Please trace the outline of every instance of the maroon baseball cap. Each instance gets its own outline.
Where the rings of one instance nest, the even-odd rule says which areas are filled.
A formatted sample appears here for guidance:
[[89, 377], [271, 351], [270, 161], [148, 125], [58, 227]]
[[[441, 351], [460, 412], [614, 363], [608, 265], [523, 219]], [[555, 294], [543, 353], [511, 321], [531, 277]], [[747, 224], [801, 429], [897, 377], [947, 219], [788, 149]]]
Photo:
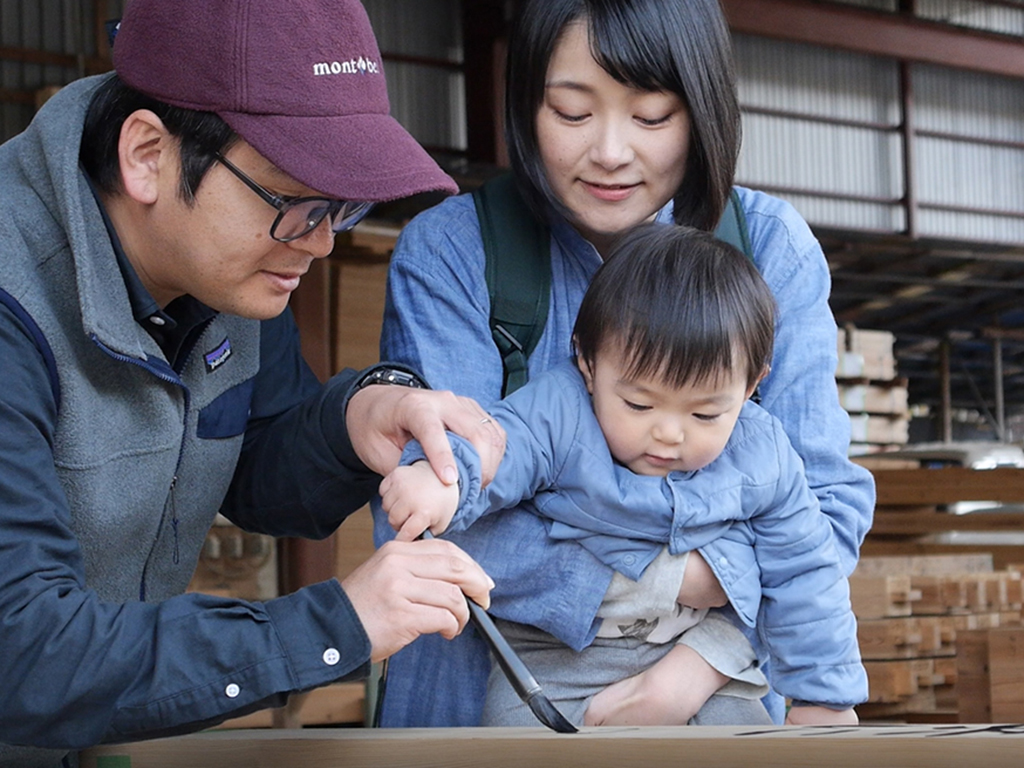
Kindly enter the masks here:
[[112, 57], [117, 74], [129, 86], [156, 99], [179, 107], [216, 113], [263, 156], [297, 180], [326, 195], [349, 200], [379, 202], [427, 191], [458, 192], [456, 184], [390, 114], [382, 60], [366, 11], [358, 0], [129, 0], [115, 39]]

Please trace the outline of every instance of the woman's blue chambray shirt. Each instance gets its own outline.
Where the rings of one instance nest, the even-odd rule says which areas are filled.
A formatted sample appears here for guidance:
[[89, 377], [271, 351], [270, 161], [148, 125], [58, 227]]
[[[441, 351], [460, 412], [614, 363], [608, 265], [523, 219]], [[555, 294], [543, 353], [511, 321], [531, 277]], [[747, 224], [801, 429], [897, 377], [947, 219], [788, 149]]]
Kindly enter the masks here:
[[[790, 440], [805, 464], [808, 483], [832, 526], [844, 573], [852, 573], [874, 509], [874, 485], [869, 472], [848, 460], [849, 417], [840, 406], [834, 378], [837, 361], [836, 326], [828, 304], [831, 277], [821, 249], [806, 223], [788, 203], [762, 193], [737, 187], [744, 208], [756, 264], [779, 305], [771, 373], [760, 383], [761, 406], [781, 421]], [[484, 252], [472, 197], [462, 194], [418, 215], [404, 230], [392, 255], [380, 357], [405, 363], [422, 372], [432, 387], [470, 396], [485, 405], [501, 398], [502, 365], [489, 328], [489, 298], [484, 276]], [[526, 510], [511, 510], [479, 521], [466, 531], [450, 537], [478, 561], [496, 581], [491, 611], [500, 618], [535, 625], [576, 649], [588, 645], [597, 630], [596, 615], [613, 571], [574, 541], [550, 541], [542, 521]], [[451, 642], [437, 636], [422, 637], [390, 660], [382, 723], [393, 727], [478, 725], [490, 662], [483, 641], [468, 631]], [[595, 248], [562, 219], [553, 220], [551, 241], [552, 285], [547, 328], [530, 359], [531, 376], [556, 366], [569, 354], [572, 329], [582, 297], [601, 260]], [[394, 535], [376, 504], [375, 536], [378, 544]], [[658, 222], [671, 223], [671, 203], [657, 215]]]

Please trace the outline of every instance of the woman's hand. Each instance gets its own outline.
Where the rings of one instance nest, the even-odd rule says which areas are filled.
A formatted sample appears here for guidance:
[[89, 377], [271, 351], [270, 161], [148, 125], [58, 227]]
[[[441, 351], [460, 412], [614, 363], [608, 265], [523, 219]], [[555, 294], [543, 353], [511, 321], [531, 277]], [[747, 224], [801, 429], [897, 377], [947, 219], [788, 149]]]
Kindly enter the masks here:
[[384, 476], [397, 467], [403, 447], [412, 438], [420, 442], [430, 464], [441, 481], [450, 486], [458, 481], [458, 473], [446, 431], [450, 431], [468, 440], [480, 456], [483, 484], [488, 483], [493, 478], [505, 449], [505, 432], [474, 400], [451, 393], [386, 385], [373, 385], [364, 388], [351, 397], [347, 408], [346, 421], [350, 440], [357, 455], [369, 469]]
[[690, 552], [685, 568], [684, 576], [677, 601], [682, 605], [697, 609], [722, 607], [727, 604], [728, 599], [726, 594], [713, 571], [698, 551], [694, 550]]
[[596, 695], [591, 702], [584, 717], [584, 725], [685, 725], [714, 693], [730, 679], [717, 671], [689, 646], [676, 645], [670, 652], [654, 665], [640, 674], [613, 684]]

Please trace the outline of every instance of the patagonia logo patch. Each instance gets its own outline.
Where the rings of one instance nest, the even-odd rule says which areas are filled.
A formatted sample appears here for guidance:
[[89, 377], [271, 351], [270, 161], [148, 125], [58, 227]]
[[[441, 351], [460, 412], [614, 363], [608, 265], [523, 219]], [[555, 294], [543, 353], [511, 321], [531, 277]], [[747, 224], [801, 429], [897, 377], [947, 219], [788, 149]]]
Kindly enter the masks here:
[[208, 373], [212, 373], [229, 359], [232, 353], [231, 343], [229, 338], [225, 338], [216, 348], [204, 354], [205, 365]]

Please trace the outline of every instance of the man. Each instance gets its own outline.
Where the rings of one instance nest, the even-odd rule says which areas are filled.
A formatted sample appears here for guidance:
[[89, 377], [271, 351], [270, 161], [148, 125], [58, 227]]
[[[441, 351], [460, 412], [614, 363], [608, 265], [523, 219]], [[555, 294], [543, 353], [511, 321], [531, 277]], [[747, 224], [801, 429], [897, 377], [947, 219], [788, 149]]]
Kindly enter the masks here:
[[358, 675], [424, 632], [455, 636], [468, 620], [463, 593], [487, 605], [490, 580], [470, 558], [446, 541], [416, 542], [383, 548], [341, 584], [332, 580], [262, 604], [185, 593], [207, 529], [218, 509], [246, 529], [281, 535], [325, 536], [368, 499], [411, 435], [423, 441], [441, 478], [455, 482], [445, 426], [474, 441], [492, 473], [503, 448], [503, 435], [474, 402], [420, 389], [414, 372], [382, 366], [340, 374], [321, 387], [303, 362], [287, 300], [312, 261], [331, 252], [334, 233], [352, 227], [374, 202], [431, 190], [455, 191], [455, 186], [389, 115], [381, 58], [365, 12], [357, 0], [131, 0], [114, 45], [115, 74], [76, 81], [53, 97], [26, 131], [0, 147], [0, 628], [0, 765], [74, 765], [72, 750], [103, 741], [138, 739], [193, 730], [258, 708], [282, 705], [288, 694]]

